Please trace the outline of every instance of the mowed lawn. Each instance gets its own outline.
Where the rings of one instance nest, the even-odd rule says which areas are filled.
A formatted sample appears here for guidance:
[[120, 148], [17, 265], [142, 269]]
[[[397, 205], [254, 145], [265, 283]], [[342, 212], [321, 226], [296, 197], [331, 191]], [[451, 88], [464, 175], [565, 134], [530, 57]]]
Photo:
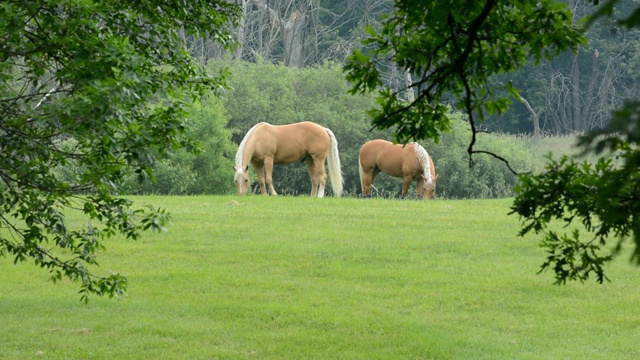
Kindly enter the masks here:
[[206, 196], [198, 197], [135, 197], [136, 205], [152, 204], [169, 209], [173, 217], [167, 233], [147, 234], [139, 241], [113, 239], [99, 256], [101, 272], [113, 271], [125, 274], [129, 280], [129, 294], [119, 299], [92, 298], [87, 306], [80, 300], [78, 284], [67, 281], [53, 285], [46, 271], [24, 262], [14, 266], [12, 258], [0, 258], [0, 358], [5, 359], [633, 359], [640, 358], [640, 271], [623, 256], [606, 269], [612, 282], [599, 285], [595, 282], [557, 286], [550, 271], [536, 275], [545, 255], [534, 236], [517, 237], [518, 219], [508, 215], [511, 200], [437, 200], [433, 201], [335, 198]]

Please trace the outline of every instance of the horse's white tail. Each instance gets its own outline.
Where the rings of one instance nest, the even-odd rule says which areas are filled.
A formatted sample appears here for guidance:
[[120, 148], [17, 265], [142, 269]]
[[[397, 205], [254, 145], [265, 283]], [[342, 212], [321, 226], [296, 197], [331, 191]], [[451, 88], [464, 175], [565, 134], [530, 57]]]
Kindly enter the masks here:
[[358, 160], [359, 170], [359, 174], [361, 187], [361, 191], [364, 191], [364, 174], [360, 158], [359, 156]]
[[328, 156], [328, 162], [329, 176], [333, 191], [336, 197], [341, 197], [343, 190], [343, 182], [344, 182], [342, 174], [340, 161], [337, 140], [333, 132], [329, 129], [325, 128], [331, 139], [331, 144]]

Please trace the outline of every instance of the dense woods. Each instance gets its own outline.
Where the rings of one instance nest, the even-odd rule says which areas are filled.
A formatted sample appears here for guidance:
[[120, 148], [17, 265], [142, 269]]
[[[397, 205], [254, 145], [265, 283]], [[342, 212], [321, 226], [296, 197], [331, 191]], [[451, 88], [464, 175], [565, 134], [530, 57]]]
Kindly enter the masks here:
[[[569, 51], [550, 61], [543, 60], [536, 66], [531, 65], [522, 71], [497, 77], [496, 82], [512, 81], [516, 87], [522, 90], [522, 99], [503, 115], [488, 118], [484, 126], [490, 131], [555, 135], [586, 131], [606, 125], [612, 110], [621, 105], [625, 99], [633, 98], [640, 94], [640, 31], [626, 29], [602, 18], [591, 27], [586, 35], [589, 40], [574, 53]], [[393, 9], [393, 1], [387, 0], [310, 1], [288, 0], [234, 0], [243, 8], [244, 18], [234, 32], [239, 45], [232, 55], [236, 59], [254, 63], [283, 64], [290, 67], [315, 67], [330, 60], [341, 64], [354, 48], [363, 47], [360, 43], [366, 26], [379, 27], [381, 17]], [[388, 62], [384, 81], [394, 90], [412, 75]], [[586, 1], [565, 0], [572, 11], [576, 25], [598, 8]], [[228, 55], [200, 42], [192, 46], [192, 51], [205, 62]], [[625, 0], [616, 5], [615, 17], [628, 16], [638, 4], [638, 0]]]
[[[392, 131], [372, 131], [368, 111], [375, 105], [372, 97], [348, 95], [349, 86], [340, 68], [353, 48], [360, 48], [365, 26], [377, 27], [382, 16], [393, 8], [393, 1], [294, 1], [236, 0], [245, 15], [232, 33], [238, 44], [232, 52], [222, 51], [219, 44], [202, 39], [189, 42], [190, 50], [214, 74], [225, 68], [229, 69], [229, 88], [223, 91], [220, 101], [211, 96], [209, 102], [195, 106], [192, 116], [195, 137], [202, 142], [204, 151], [197, 155], [177, 154], [155, 166], [157, 182], [147, 181], [140, 186], [132, 180], [128, 189], [131, 193], [184, 194], [222, 194], [234, 192], [230, 178], [234, 150], [248, 129], [260, 121], [281, 124], [310, 120], [331, 128], [338, 138], [345, 177], [346, 196], [357, 196], [360, 190], [357, 169], [357, 151], [364, 142], [373, 138], [392, 139]], [[481, 127], [493, 133], [517, 135], [483, 135], [479, 143], [484, 150], [494, 150], [511, 161], [517, 172], [539, 169], [544, 150], [534, 154], [527, 146], [535, 146], [526, 136], [541, 137], [572, 135], [605, 125], [614, 110], [625, 100], [638, 95], [640, 75], [640, 32], [619, 27], [600, 19], [587, 34], [589, 41], [574, 53], [569, 51], [550, 61], [542, 59], [538, 66], [530, 65], [521, 72], [497, 75], [493, 80], [497, 83], [510, 81], [522, 90], [520, 99], [505, 114], [488, 116]], [[433, 157], [441, 179], [437, 194], [449, 198], [511, 196], [517, 179], [504, 165], [482, 157], [474, 159], [477, 165], [470, 169], [465, 149], [469, 140], [464, 128], [464, 116], [456, 113], [455, 133], [443, 135], [441, 143], [426, 140], [423, 144]], [[276, 188], [284, 194], [306, 194], [310, 185], [304, 165], [295, 164], [276, 168], [274, 178]], [[384, 66], [383, 81], [393, 89], [398, 89], [413, 75], [390, 62]], [[382, 176], [377, 185], [382, 196], [397, 196], [399, 181]], [[593, 11], [593, 5], [572, 0], [567, 3], [574, 12], [576, 23]], [[629, 12], [638, 2], [629, 0], [616, 9], [621, 13]], [[214, 140], [220, 133], [231, 135]], [[562, 141], [573, 142], [573, 137], [569, 136]]]

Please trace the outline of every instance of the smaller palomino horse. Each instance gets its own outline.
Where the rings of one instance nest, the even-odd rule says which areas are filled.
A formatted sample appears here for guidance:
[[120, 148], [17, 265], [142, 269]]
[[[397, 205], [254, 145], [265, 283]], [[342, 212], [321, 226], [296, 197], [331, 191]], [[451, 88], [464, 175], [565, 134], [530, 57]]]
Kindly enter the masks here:
[[325, 159], [328, 159], [329, 176], [335, 196], [340, 197], [343, 190], [343, 183], [337, 141], [335, 136], [331, 130], [314, 123], [306, 121], [293, 124], [276, 126], [263, 122], [257, 124], [249, 130], [240, 144], [236, 156], [235, 175], [234, 180], [240, 195], [245, 195], [250, 185], [249, 176], [249, 163], [252, 164], [257, 174], [262, 194], [267, 195], [267, 187], [269, 188], [271, 195], [277, 195], [272, 182], [273, 165], [289, 164], [301, 160], [306, 163], [312, 183], [311, 196], [323, 197], [327, 178], [325, 170]]
[[363, 197], [370, 197], [370, 189], [378, 174], [382, 172], [394, 177], [403, 178], [402, 197], [406, 197], [410, 185], [413, 180], [417, 179], [417, 197], [422, 197], [424, 191], [424, 199], [430, 199], [434, 196], [438, 176], [435, 172], [435, 168], [431, 158], [423, 147], [416, 143], [410, 143], [405, 145], [397, 144], [384, 140], [373, 140], [366, 143], [361, 147], [359, 155], [359, 171]]

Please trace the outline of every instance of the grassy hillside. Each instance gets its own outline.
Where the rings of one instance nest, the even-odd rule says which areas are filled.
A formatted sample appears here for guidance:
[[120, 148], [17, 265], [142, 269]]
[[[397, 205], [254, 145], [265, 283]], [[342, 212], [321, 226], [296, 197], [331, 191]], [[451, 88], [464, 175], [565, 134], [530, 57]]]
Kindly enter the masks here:
[[612, 283], [554, 286], [551, 273], [536, 274], [544, 256], [533, 237], [517, 238], [518, 220], [507, 215], [510, 200], [411, 201], [289, 197], [268, 198], [260, 197], [213, 196], [209, 197], [136, 197], [136, 204], [150, 203], [170, 209], [174, 217], [168, 233], [146, 235], [140, 242], [116, 239], [101, 256], [101, 271], [118, 271], [129, 276], [129, 295], [117, 300], [93, 298], [87, 306], [79, 301], [78, 286], [72, 283], [51, 284], [45, 271], [28, 264], [13, 265], [12, 259], [1, 259], [0, 314], [0, 358], [169, 359], [354, 359], [633, 359], [639, 357], [640, 326], [633, 312], [640, 298], [640, 270], [621, 260], [607, 269]]

